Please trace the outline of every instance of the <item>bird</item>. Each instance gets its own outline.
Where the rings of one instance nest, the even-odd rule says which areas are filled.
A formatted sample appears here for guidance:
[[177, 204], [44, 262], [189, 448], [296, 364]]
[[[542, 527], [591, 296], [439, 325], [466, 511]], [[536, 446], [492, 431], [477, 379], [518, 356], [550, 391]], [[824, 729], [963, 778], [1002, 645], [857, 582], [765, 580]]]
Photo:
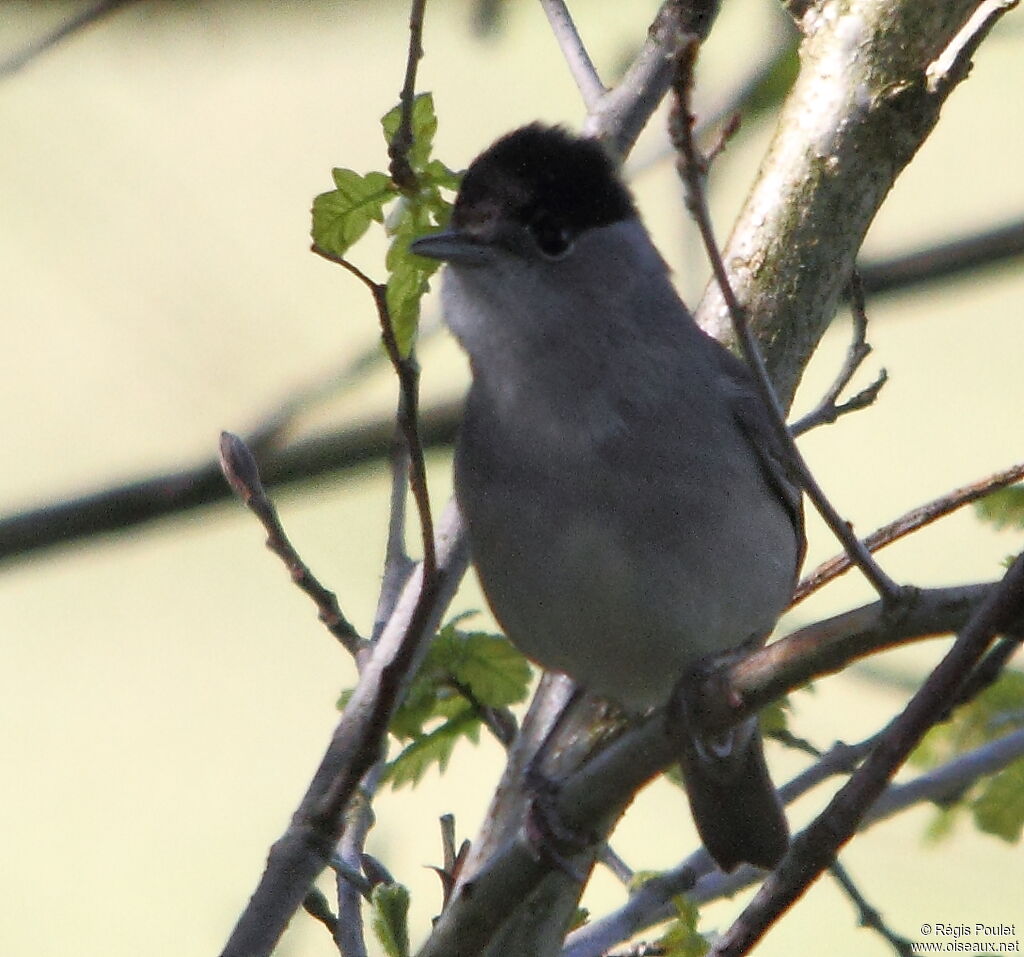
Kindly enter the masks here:
[[[445, 322], [468, 356], [471, 378], [454, 458], [454, 486], [479, 582], [496, 619], [511, 642], [529, 658], [634, 715], [663, 706], [711, 663], [749, 652], [765, 642], [791, 598], [805, 546], [801, 494], [749, 367], [701, 329], [676, 293], [668, 267], [646, 229], [615, 161], [598, 140], [535, 122], [501, 137], [470, 164], [460, 184], [448, 227], [411, 243], [413, 254], [442, 261], [441, 302]], [[756, 716], [723, 734], [707, 734], [687, 720], [685, 689], [679, 764], [698, 833], [710, 854], [725, 871], [745, 862], [772, 870], [788, 847], [788, 824], [767, 769]]]

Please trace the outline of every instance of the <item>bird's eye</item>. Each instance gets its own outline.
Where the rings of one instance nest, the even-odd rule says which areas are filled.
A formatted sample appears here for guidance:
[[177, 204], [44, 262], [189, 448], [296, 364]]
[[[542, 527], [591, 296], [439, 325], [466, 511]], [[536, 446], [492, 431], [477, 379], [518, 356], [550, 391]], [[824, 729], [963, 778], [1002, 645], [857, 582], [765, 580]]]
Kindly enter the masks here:
[[544, 257], [550, 260], [557, 260], [563, 258], [572, 250], [574, 243], [574, 236], [565, 226], [548, 217], [537, 217], [528, 224], [528, 229], [538, 249]]

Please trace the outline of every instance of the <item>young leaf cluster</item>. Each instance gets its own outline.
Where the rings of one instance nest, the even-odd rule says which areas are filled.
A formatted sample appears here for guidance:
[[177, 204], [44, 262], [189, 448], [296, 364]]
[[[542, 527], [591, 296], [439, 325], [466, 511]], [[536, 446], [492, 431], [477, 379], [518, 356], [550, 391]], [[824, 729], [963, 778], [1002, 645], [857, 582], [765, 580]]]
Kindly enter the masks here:
[[457, 629], [458, 619], [446, 625], [435, 638], [403, 704], [392, 721], [390, 732], [406, 746], [388, 766], [387, 777], [393, 787], [417, 783], [431, 766], [437, 765], [443, 773], [456, 745], [464, 739], [477, 743], [485, 709], [504, 708], [523, 700], [527, 694], [531, 677], [529, 664], [503, 635], [481, 632], [468, 632]]
[[[312, 238], [317, 247], [338, 258], [343, 258], [375, 221], [382, 226], [390, 241], [385, 263], [388, 271], [386, 298], [391, 324], [402, 355], [407, 357], [414, 344], [419, 315], [419, 302], [440, 262], [413, 255], [408, 249], [412, 239], [444, 229], [450, 215], [451, 204], [444, 194], [457, 189], [460, 177], [440, 161], [430, 158], [437, 121], [431, 94], [425, 92], [414, 99], [412, 111], [413, 140], [407, 156], [416, 181], [416, 188], [403, 190], [385, 172], [373, 171], [363, 174], [344, 168], [333, 169], [334, 189], [314, 198], [312, 213]], [[397, 106], [380, 119], [385, 139], [391, 146], [401, 121], [401, 108]]]
[[[958, 710], [952, 721], [934, 727], [925, 737], [911, 758], [919, 766], [932, 767], [953, 759], [959, 754], [987, 743], [1024, 726], [1024, 674], [1007, 670], [999, 679], [968, 705]], [[1019, 842], [1024, 831], [1024, 758], [1011, 764], [998, 773], [977, 783], [963, 800], [942, 810], [929, 829], [930, 837], [945, 837], [951, 830], [957, 811], [969, 809], [977, 829], [1012, 843]]]

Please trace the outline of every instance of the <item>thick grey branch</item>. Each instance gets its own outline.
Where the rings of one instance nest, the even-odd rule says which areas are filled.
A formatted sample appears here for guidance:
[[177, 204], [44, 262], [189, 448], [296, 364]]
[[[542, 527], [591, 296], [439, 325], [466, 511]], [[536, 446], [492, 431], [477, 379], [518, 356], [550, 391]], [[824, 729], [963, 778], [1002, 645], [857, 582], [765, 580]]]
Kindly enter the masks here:
[[[731, 896], [762, 879], [762, 873], [746, 867], [728, 875], [705, 865], [699, 851], [678, 866], [646, 883], [621, 908], [589, 924], [569, 936], [562, 957], [599, 957], [618, 943], [672, 916], [671, 900], [682, 893], [693, 903], [699, 905]], [[1024, 756], [1024, 730], [1019, 730], [961, 755], [938, 768], [919, 775], [908, 783], [890, 785], [869, 811], [860, 827], [862, 831], [907, 809], [925, 803], [940, 802], [962, 791], [981, 778], [994, 774]], [[806, 792], [809, 788], [804, 786], [787, 795], [787, 801]], [[824, 778], [816, 774], [814, 783]], [[695, 872], [699, 879], [693, 884]]]
[[[826, 3], [811, 5], [802, 16], [801, 72], [784, 106], [769, 152], [723, 252], [734, 290], [764, 348], [767, 363], [783, 405], [789, 404], [806, 364], [837, 307], [865, 233], [893, 183], [935, 125], [944, 102], [961, 76], [949, 74], [946, 84], [929, 83], [929, 71], [981, 4], [976, 0], [912, 3], [852, 0], [848, 4]], [[710, 333], [723, 340], [731, 339], [730, 318], [720, 290], [712, 283], [706, 292], [696, 318]]]
[[433, 587], [428, 591], [422, 588], [422, 563], [409, 580], [392, 615], [363, 668], [357, 686], [342, 715], [326, 753], [286, 833], [272, 846], [261, 881], [224, 949], [221, 957], [252, 957], [269, 954], [318, 873], [328, 864], [342, 830], [343, 814], [364, 775], [378, 759], [381, 738], [400, 699], [402, 686], [410, 679], [462, 577], [469, 560], [456, 508], [447, 508], [437, 529], [437, 564]]
[[[722, 696], [739, 701], [721, 720], [733, 724], [788, 691], [801, 686], [816, 675], [832, 673], [857, 658], [899, 643], [958, 630], [992, 591], [992, 584], [920, 591], [898, 614], [883, 609], [880, 601], [797, 632], [748, 657], [729, 670], [728, 678], [733, 690]], [[549, 876], [561, 883], [569, 880], [548, 861], [539, 858], [519, 816], [513, 828], [508, 815], [503, 813], [501, 841], [494, 841], [494, 852], [479, 862], [470, 879], [460, 885], [418, 957], [451, 957], [477, 955], [520, 904]], [[561, 783], [556, 805], [559, 818], [572, 830], [603, 838], [634, 793], [673, 761], [673, 750], [661, 715], [657, 713], [620, 735]], [[500, 792], [499, 800], [513, 803], [514, 797]]]

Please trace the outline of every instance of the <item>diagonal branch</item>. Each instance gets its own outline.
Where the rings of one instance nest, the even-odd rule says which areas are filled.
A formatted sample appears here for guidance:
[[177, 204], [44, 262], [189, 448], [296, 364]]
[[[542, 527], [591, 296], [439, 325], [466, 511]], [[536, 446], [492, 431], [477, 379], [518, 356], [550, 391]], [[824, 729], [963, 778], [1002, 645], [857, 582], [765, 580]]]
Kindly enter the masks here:
[[588, 110], [596, 107], [607, 91], [602, 82], [572, 19], [564, 0], [539, 0], [568, 67], [576, 83], [584, 103]]
[[[703, 852], [697, 852], [675, 867], [644, 883], [621, 908], [589, 923], [569, 936], [562, 957], [599, 957], [620, 942], [673, 916], [672, 899], [681, 894], [695, 905], [732, 897], [740, 891], [761, 881], [764, 873], [745, 866], [728, 875], [713, 868]], [[982, 778], [996, 773], [1024, 756], [1024, 730], [1019, 730], [957, 756], [940, 767], [924, 773], [905, 783], [890, 785], [871, 809], [861, 826], [863, 830], [917, 805], [944, 801], [952, 794], [959, 794]], [[787, 804], [833, 773], [849, 773], [850, 767], [830, 768], [830, 755], [826, 756], [802, 775], [779, 790]], [[840, 750], [855, 750], [857, 759], [864, 757], [876, 739], [872, 738], [862, 747], [841, 746]], [[840, 765], [845, 764], [845, 756], [840, 755]]]
[[706, 162], [699, 152], [693, 138], [693, 117], [690, 107], [694, 68], [698, 46], [695, 39], [680, 52], [675, 88], [677, 100], [673, 121], [673, 139], [680, 151], [680, 174], [686, 187], [687, 205], [695, 219], [744, 357], [754, 374], [754, 379], [769, 416], [777, 440], [786, 451], [788, 463], [796, 474], [798, 482], [847, 553], [882, 598], [890, 603], [899, 600], [900, 588], [873, 560], [869, 551], [854, 533], [852, 527], [836, 510], [821, 488], [796, 445], [785, 421], [785, 411], [776, 393], [768, 370], [743, 308], [737, 298], [714, 236], [704, 185]]
[[[959, 33], [981, 3], [977, 0], [905, 3], [854, 0], [840, 5], [829, 5], [826, 17], [817, 4], [805, 6], [800, 73], [784, 105], [769, 149], [723, 253], [739, 303], [747, 312], [751, 327], [765, 348], [767, 367], [784, 406], [789, 404], [805, 366], [834, 315], [866, 231], [895, 180], [930, 133], [963, 72], [947, 72], [945, 83], [928, 83], [927, 71], [951, 46], [966, 49]], [[730, 319], [721, 290], [712, 282], [696, 313], [704, 329], [726, 342], [732, 338]]]
[[[709, 697], [737, 703], [719, 707], [722, 726], [729, 726], [758, 711], [765, 704], [821, 675], [831, 674], [858, 658], [901, 643], [958, 630], [997, 589], [995, 585], [977, 585], [958, 588], [924, 589], [908, 597], [899, 609], [884, 608], [880, 601], [796, 632], [732, 665], [725, 676], [713, 676], [707, 683]], [[457, 889], [418, 957], [452, 957], [476, 955], [522, 902], [532, 894], [555, 865], [547, 858], [539, 859], [528, 835], [520, 826]], [[555, 813], [572, 831], [602, 840], [633, 794], [675, 760], [670, 739], [665, 733], [662, 713], [654, 713], [614, 739], [561, 782], [555, 802]]]
[[[956, 489], [908, 512], [864, 538], [864, 544], [870, 551], [874, 552], [912, 533], [968, 504], [972, 503], [999, 489], [1006, 487], [1024, 479], [1024, 461], [978, 481]], [[824, 562], [804, 577], [796, 588], [793, 604], [800, 602], [809, 595], [848, 570], [852, 566], [849, 556], [843, 553]]]
[[1024, 615], [1024, 553], [1020, 554], [998, 586], [992, 590], [961, 631], [956, 642], [901, 713], [890, 725], [873, 751], [817, 819], [796, 838], [782, 864], [767, 880], [731, 928], [718, 940], [710, 953], [716, 957], [738, 957], [749, 952], [766, 931], [804, 892], [834, 858], [837, 851], [853, 836], [871, 805], [879, 798], [892, 776], [924, 734], [942, 716], [950, 698], [954, 697], [964, 678], [981, 659], [993, 638]]
[[316, 876], [328, 865], [342, 830], [343, 813], [365, 774], [379, 759], [384, 734], [401, 696], [455, 592], [469, 561], [457, 510], [450, 506], [442, 516], [438, 531], [438, 558], [433, 587], [426, 590], [422, 562], [410, 579], [360, 675], [359, 682], [340, 719], [331, 742], [312, 781], [285, 834], [271, 848], [263, 876], [223, 950], [222, 957], [255, 957], [270, 954]]
[[286, 534], [275, 507], [265, 490], [253, 455], [242, 439], [226, 431], [221, 436], [221, 465], [228, 482], [248, 508], [257, 516], [267, 533], [267, 545], [284, 563], [296, 585], [316, 603], [320, 619], [332, 634], [358, 661], [365, 643], [356, 630], [342, 613], [335, 594], [323, 586], [302, 560]]

